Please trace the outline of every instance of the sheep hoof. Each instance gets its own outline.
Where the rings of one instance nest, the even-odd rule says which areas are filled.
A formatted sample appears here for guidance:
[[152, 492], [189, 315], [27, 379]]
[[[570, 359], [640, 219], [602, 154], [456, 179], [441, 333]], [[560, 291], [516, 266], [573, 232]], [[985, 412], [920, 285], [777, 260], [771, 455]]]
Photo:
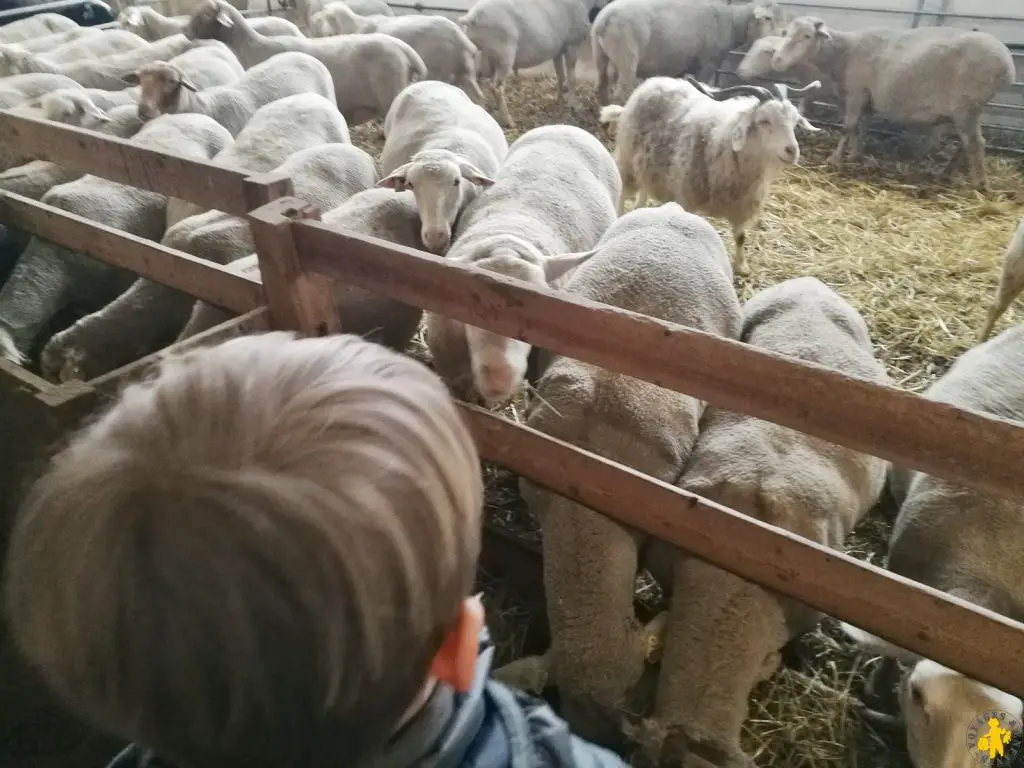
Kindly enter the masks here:
[[827, 159], [827, 164], [835, 169], [839, 169], [842, 164], [842, 157], [835, 153], [831, 153]]
[[644, 631], [646, 638], [646, 660], [651, 663], [656, 663], [660, 662], [663, 652], [664, 646], [664, 637], [669, 616], [669, 611], [662, 611], [644, 627]]
[[550, 661], [547, 655], [539, 656], [525, 657], [512, 662], [496, 670], [493, 674], [494, 679], [505, 684], [539, 696], [547, 685], [550, 669]]

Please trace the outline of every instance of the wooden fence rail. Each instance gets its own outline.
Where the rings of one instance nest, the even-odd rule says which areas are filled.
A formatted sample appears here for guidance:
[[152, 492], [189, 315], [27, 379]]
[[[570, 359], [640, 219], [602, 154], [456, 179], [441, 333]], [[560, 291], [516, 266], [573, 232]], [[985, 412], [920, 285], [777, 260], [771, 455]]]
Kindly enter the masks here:
[[[175, 348], [205, 343], [245, 329], [286, 328], [317, 335], [342, 330], [329, 299], [332, 280], [340, 280], [489, 330], [706, 400], [711, 404], [767, 420], [989, 492], [1024, 498], [1024, 431], [1022, 427], [718, 337], [446, 262], [441, 258], [352, 233], [334, 231], [316, 220], [317, 212], [294, 198], [273, 199], [290, 190], [289, 179], [256, 177], [147, 150], [122, 140], [0, 112], [0, 141], [16, 142], [21, 151], [88, 172], [240, 215], [248, 210], [263, 277], [258, 281], [15, 195], [0, 194], [0, 217], [35, 234], [237, 312], [248, 313]], [[1024, 625], [887, 572], [481, 410], [463, 406], [484, 457], [629, 526], [642, 530], [768, 589], [796, 599], [985, 682], [1024, 696], [1024, 635]], [[140, 373], [163, 352], [84, 385], [72, 383], [67, 391], [109, 392]]]

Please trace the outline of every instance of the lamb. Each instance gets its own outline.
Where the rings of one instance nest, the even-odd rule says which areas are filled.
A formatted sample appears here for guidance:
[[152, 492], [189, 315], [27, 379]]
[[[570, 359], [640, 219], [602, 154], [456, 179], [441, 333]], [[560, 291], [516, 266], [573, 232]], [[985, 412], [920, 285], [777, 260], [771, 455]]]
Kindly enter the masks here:
[[778, 71], [790, 69], [800, 62], [816, 66], [845, 100], [844, 133], [828, 162], [838, 168], [849, 145], [851, 158], [858, 159], [864, 150], [860, 131], [867, 111], [894, 121], [953, 123], [961, 145], [943, 173], [949, 176], [966, 156], [970, 180], [980, 191], [988, 189], [984, 161], [984, 144], [980, 122], [982, 110], [999, 90], [1013, 86], [1016, 70], [1011, 53], [1001, 41], [986, 33], [949, 27], [926, 27], [911, 29], [871, 29], [848, 32], [829, 29], [821, 19], [802, 15], [788, 24], [783, 45], [776, 51], [771, 64]]
[[478, 103], [483, 103], [484, 97], [477, 79], [477, 48], [456, 23], [445, 17], [414, 14], [399, 16], [359, 16], [345, 2], [331, 2], [321, 11], [315, 14], [311, 22], [311, 33], [316, 37], [339, 35], [381, 33], [406, 42], [420, 55], [427, 68], [427, 78], [456, 84]]
[[[412, 192], [393, 193], [379, 189], [370, 189], [354, 195], [340, 206], [323, 215], [322, 222], [333, 227], [374, 237], [411, 248], [421, 249], [419, 216]], [[352, 286], [336, 283], [334, 287], [336, 305], [342, 327], [346, 333], [354, 333], [403, 352], [418, 329], [422, 315], [421, 309]], [[198, 301], [188, 323], [178, 339], [183, 340], [230, 319], [230, 314]], [[258, 258], [253, 254], [230, 264], [229, 268], [241, 274], [259, 275]]]
[[7, 51], [8, 64], [12, 73], [46, 72], [65, 75], [85, 87], [116, 90], [124, 87], [123, 77], [149, 62], [169, 59], [197, 46], [198, 42], [188, 39], [183, 34], [149, 44], [144, 48], [113, 55], [97, 60], [84, 60], [64, 65], [50, 64], [41, 57], [21, 52]]
[[[530, 130], [513, 143], [493, 185], [465, 209], [458, 223], [454, 241], [446, 257], [450, 261], [509, 276], [545, 287], [565, 276], [588, 256], [584, 251], [593, 247], [615, 219], [615, 200], [622, 188], [612, 157], [596, 137], [581, 129], [566, 125], [551, 125]], [[457, 397], [479, 399], [490, 406], [500, 405], [513, 396], [524, 379], [531, 347], [526, 342], [510, 339], [433, 314], [426, 315], [426, 339], [437, 372]]]
[[6, 76], [10, 74], [22, 74], [32, 71], [47, 71], [28, 69], [24, 63], [25, 57], [30, 61], [38, 60], [56, 66], [65, 65], [85, 60], [97, 61], [110, 55], [141, 49], [148, 46], [148, 42], [130, 32], [122, 30], [112, 30], [102, 34], [76, 39], [49, 50], [33, 52], [17, 44], [11, 44], [0, 47], [0, 76]]
[[139, 114], [145, 121], [163, 114], [193, 112], [207, 114], [229, 130], [232, 136], [237, 136], [261, 107], [288, 96], [301, 93], [313, 93], [334, 101], [335, 93], [331, 75], [324, 64], [306, 53], [291, 52], [277, 55], [250, 69], [235, 83], [200, 91], [197, 85], [178, 68], [165, 62], [158, 62], [143, 67], [126, 80], [139, 83], [142, 93], [139, 104]]
[[463, 91], [442, 82], [426, 81], [409, 86], [397, 97], [386, 118], [384, 128], [386, 140], [381, 157], [382, 179], [378, 185], [400, 191], [412, 189], [422, 221], [422, 241], [430, 251], [441, 253], [449, 244], [454, 224], [463, 209], [476, 198], [477, 190], [489, 187], [509, 151], [503, 130], [485, 109], [473, 103]]
[[[698, 756], [714, 753], [720, 766], [753, 766], [739, 745], [752, 688], [777, 670], [783, 645], [816, 625], [822, 616], [807, 606], [768, 591], [694, 557], [674, 553], [667, 561], [671, 599], [654, 706], [650, 717], [638, 730], [642, 750], [659, 764], [705, 764]], [[684, 489], [828, 547], [841, 548], [847, 535], [878, 501], [885, 484], [887, 462], [750, 416], [709, 407], [702, 419], [700, 433], [678, 485]], [[876, 360], [866, 322], [844, 299], [815, 278], [805, 277], [782, 282], [758, 293], [744, 307], [741, 341], [766, 350], [825, 366], [864, 380], [890, 385], [884, 366]]]
[[[384, 0], [341, 0], [357, 14], [364, 16], [395, 16], [394, 12]], [[312, 23], [313, 17], [327, 6], [332, 0], [292, 0], [293, 5], [296, 6], [296, 15], [308, 28]]]
[[0, 44], [17, 43], [39, 37], [72, 31], [80, 27], [75, 21], [63, 15], [55, 13], [42, 13], [5, 24], [0, 30]]
[[249, 68], [283, 52], [303, 52], [315, 56], [326, 65], [332, 76], [339, 108], [351, 126], [377, 118], [383, 118], [397, 94], [408, 85], [426, 77], [427, 69], [422, 59], [407, 43], [390, 36], [375, 33], [371, 34], [325, 38], [268, 37], [258, 34], [240, 13], [222, 0], [206, 0], [190, 21], [185, 34], [191, 37], [222, 40], [233, 49], [245, 67]]
[[[634, 613], [634, 587], [645, 538], [586, 508], [523, 480], [521, 493], [541, 524], [544, 553], [544, 578], [552, 640], [549, 652], [539, 659], [523, 659], [499, 670], [496, 676], [511, 683], [538, 662], [558, 687], [563, 711], [575, 733], [607, 743], [610, 727], [616, 728], [667, 616], [662, 616], [643, 628]], [[655, 208], [639, 209], [618, 218], [562, 288], [575, 297], [619, 307], [728, 338], [738, 339], [743, 319], [726, 247], [710, 223], [670, 202]], [[677, 480], [698, 438], [698, 424], [705, 405], [695, 398], [566, 357], [556, 357], [536, 383], [538, 396], [528, 412], [528, 426], [670, 484]]]
[[979, 341], [984, 342], [988, 337], [999, 318], [1004, 314], [1011, 304], [1024, 289], [1024, 215], [1019, 219], [1017, 227], [1006, 249], [997, 293], [989, 310], [985, 324], [980, 334]]
[[[1024, 620], [1024, 565], [1019, 554], [1024, 546], [1024, 506], [1021, 501], [987, 494], [916, 471], [893, 467], [890, 476], [893, 495], [900, 507], [889, 545], [887, 566], [888, 570], [1018, 621]], [[963, 736], [979, 713], [1002, 710], [1019, 721], [1022, 716], [1022, 699], [971, 679], [932, 660], [925, 659], [847, 624], [842, 628], [868, 653], [885, 657], [889, 663], [877, 668], [883, 677], [894, 668], [896, 659], [910, 666], [900, 687], [899, 701], [911, 761], [919, 768], [934, 766], [968, 766], [977, 762], [963, 750]], [[1017, 422], [1024, 422], [1024, 326], [1016, 326], [965, 352], [944, 375], [925, 392], [926, 398]], [[870, 687], [878, 688], [877, 678]]]
[[[214, 158], [213, 163], [254, 173], [278, 171], [291, 177], [295, 195], [325, 210], [336, 207], [354, 193], [372, 187], [378, 176], [372, 157], [351, 145], [344, 120], [327, 98], [314, 94], [300, 94], [276, 101], [260, 109], [235, 141]], [[53, 379], [92, 378], [156, 350], [173, 341], [187, 321], [195, 301], [192, 297], [141, 277], [128, 290], [106, 306], [52, 337], [40, 356], [44, 375]], [[254, 252], [248, 220], [219, 211], [207, 211], [184, 219], [167, 229], [162, 244], [224, 265]]]
[[794, 130], [797, 125], [812, 133], [820, 130], [807, 121], [787, 98], [788, 94], [803, 94], [821, 85], [817, 82], [793, 91], [777, 83], [778, 96], [759, 86], [743, 85], [712, 91], [697, 81], [654, 76], [636, 88], [623, 108], [614, 104], [601, 109], [600, 122], [617, 127], [615, 157], [622, 179], [622, 195], [619, 202], [619, 213], [623, 213], [627, 198], [636, 196], [635, 206], [642, 206], [650, 195], [662, 200], [675, 200], [694, 213], [724, 218], [731, 224], [735, 243], [733, 270], [740, 275], [750, 274], [745, 254], [746, 231], [758, 221], [773, 177], [783, 168], [798, 164], [800, 152]]
[[130, 90], [116, 91], [96, 89], [68, 88], [56, 90], [29, 101], [12, 109], [12, 113], [95, 130], [99, 124], [107, 122], [109, 117], [104, 110], [125, 106], [137, 107], [137, 95]]
[[[0, 294], [0, 355], [16, 362], [23, 362], [33, 343], [50, 320], [62, 309], [73, 303], [95, 309], [104, 305], [126, 288], [135, 275], [33, 237]], [[42, 202], [137, 236], [157, 240], [162, 236], [166, 223], [167, 198], [159, 194], [119, 184], [94, 176], [87, 176], [52, 188], [42, 197]], [[231, 137], [225, 129], [204, 115], [174, 115], [148, 124], [128, 141], [134, 144], [173, 153], [186, 158], [208, 160], [231, 142]]]
[[597, 95], [600, 105], [608, 104], [611, 76], [614, 75], [618, 100], [625, 101], [633, 91], [637, 77], [697, 75], [704, 82], [709, 81], [731, 51], [749, 45], [763, 36], [776, 33], [783, 22], [783, 12], [774, 0], [763, 0], [737, 5], [683, 2], [676, 0], [617, 0], [605, 7], [595, 20], [591, 35], [594, 65], [598, 75]]
[[[164, 16], [149, 5], [127, 7], [118, 15], [118, 23], [121, 28], [132, 32], [149, 41], [153, 41], [184, 32], [188, 22], [188, 18], [175, 18]], [[288, 20], [274, 16], [249, 18], [249, 24], [260, 34], [272, 36], [303, 36], [298, 27]]]
[[514, 122], [509, 112], [505, 94], [505, 82], [511, 72], [553, 61], [558, 83], [559, 104], [571, 106], [574, 102], [575, 70], [580, 45], [586, 40], [590, 27], [588, 13], [593, 8], [604, 4], [604, 0], [478, 0], [457, 22], [480, 51], [480, 75], [490, 80], [497, 94], [499, 115], [504, 126], [514, 128]]
[[0, 45], [15, 45], [24, 50], [31, 52], [46, 52], [70, 42], [104, 34], [104, 30], [94, 27], [76, 27], [66, 31], [32, 38], [15, 43], [9, 42], [0, 42]]
[[[81, 89], [79, 84], [65, 76], [42, 73], [34, 73], [27, 75], [12, 76], [0, 79], [0, 109], [12, 109], [53, 90], [70, 88]], [[20, 153], [14, 145], [0, 146], [0, 172], [27, 162], [33, 159]]]

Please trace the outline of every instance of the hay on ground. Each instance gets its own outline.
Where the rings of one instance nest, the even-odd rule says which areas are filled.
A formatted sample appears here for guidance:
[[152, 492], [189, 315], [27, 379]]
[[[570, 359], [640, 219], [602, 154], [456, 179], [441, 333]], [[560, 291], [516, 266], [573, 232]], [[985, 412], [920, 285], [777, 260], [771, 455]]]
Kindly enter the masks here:
[[[816, 276], [852, 303], [866, 319], [878, 354], [897, 386], [921, 392], [975, 341], [998, 280], [1002, 254], [1024, 206], [1024, 180], [1018, 163], [990, 156], [987, 161], [991, 191], [987, 198], [971, 190], [962, 175], [951, 185], [936, 181], [942, 162], [904, 162], [901, 142], [868, 140], [868, 161], [835, 172], [823, 162], [836, 143], [834, 133], [800, 136], [803, 162], [774, 182], [763, 219], [747, 238], [752, 277], [736, 281], [742, 300], [779, 281], [806, 275]], [[800, 664], [788, 666], [755, 691], [743, 743], [760, 765], [793, 768], [910, 768], [903, 746], [876, 733], [859, 721], [850, 706], [874, 660], [861, 656], [842, 637], [836, 621], [827, 618], [819, 629], [796, 642]], [[518, 128], [508, 132], [510, 142], [532, 127], [562, 122], [579, 125], [613, 146], [598, 124], [592, 84], [579, 82], [579, 107], [569, 112], [556, 107], [552, 78], [524, 76], [510, 80], [507, 97]], [[487, 519], [535, 543], [539, 532], [519, 497], [514, 475], [487, 465]], [[528, 610], [485, 574], [482, 583], [488, 595], [489, 621], [503, 661], [515, 657], [521, 646]], [[892, 509], [875, 513], [855, 531], [847, 548], [857, 556], [879, 564], [883, 560]], [[377, 153], [383, 144], [379, 123], [355, 128], [353, 140]], [[652, 612], [662, 604], [660, 589], [647, 577], [638, 581], [638, 597]], [[995, 332], [1024, 318], [1011, 307]], [[712, 220], [731, 250], [731, 235], [726, 223]], [[521, 421], [522, 398], [506, 412]], [[420, 338], [413, 354], [429, 359]]]

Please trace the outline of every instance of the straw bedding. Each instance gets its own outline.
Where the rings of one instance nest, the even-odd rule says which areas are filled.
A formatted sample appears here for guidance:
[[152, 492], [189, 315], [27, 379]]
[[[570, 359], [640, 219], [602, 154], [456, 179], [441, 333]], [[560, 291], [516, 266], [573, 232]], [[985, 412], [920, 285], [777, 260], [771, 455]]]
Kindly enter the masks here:
[[[906, 142], [869, 140], [867, 155], [880, 159], [834, 172], [823, 163], [836, 138], [828, 132], [814, 136], [800, 135], [803, 162], [774, 183], [762, 222], [747, 239], [753, 277], [736, 281], [742, 299], [784, 279], [811, 274], [835, 289], [865, 316], [879, 355], [896, 385], [920, 392], [974, 342], [998, 278], [1003, 250], [1024, 207], [1024, 180], [1017, 162], [991, 157], [987, 160], [991, 192], [986, 199], [970, 189], [961, 176], [951, 185], [936, 181], [941, 163], [904, 161]], [[839, 637], [832, 619], [793, 646], [785, 669], [756, 691], [744, 743], [759, 765], [798, 768], [910, 767], [902, 746], [863, 726], [849, 705], [875, 660], [860, 656]], [[586, 128], [613, 147], [596, 122], [597, 106], [590, 83], [579, 82], [580, 106], [570, 114], [558, 110], [550, 77], [522, 77], [511, 80], [507, 97], [519, 130], [509, 132], [510, 142], [524, 131], [540, 125], [567, 122]], [[531, 610], [515, 595], [485, 575], [482, 584], [487, 596], [489, 619], [504, 663], [520, 652]], [[489, 520], [535, 543], [537, 529], [518, 496], [514, 476], [487, 466]], [[854, 533], [848, 548], [856, 556], [881, 563], [893, 510], [877, 511]], [[353, 140], [377, 150], [383, 144], [378, 125], [356, 128]], [[654, 609], [661, 599], [657, 586], [642, 577], [638, 582], [638, 600]], [[1012, 308], [995, 332], [1022, 319]], [[725, 222], [713, 221], [731, 249], [731, 236]], [[513, 418], [521, 418], [522, 401], [506, 411]]]

